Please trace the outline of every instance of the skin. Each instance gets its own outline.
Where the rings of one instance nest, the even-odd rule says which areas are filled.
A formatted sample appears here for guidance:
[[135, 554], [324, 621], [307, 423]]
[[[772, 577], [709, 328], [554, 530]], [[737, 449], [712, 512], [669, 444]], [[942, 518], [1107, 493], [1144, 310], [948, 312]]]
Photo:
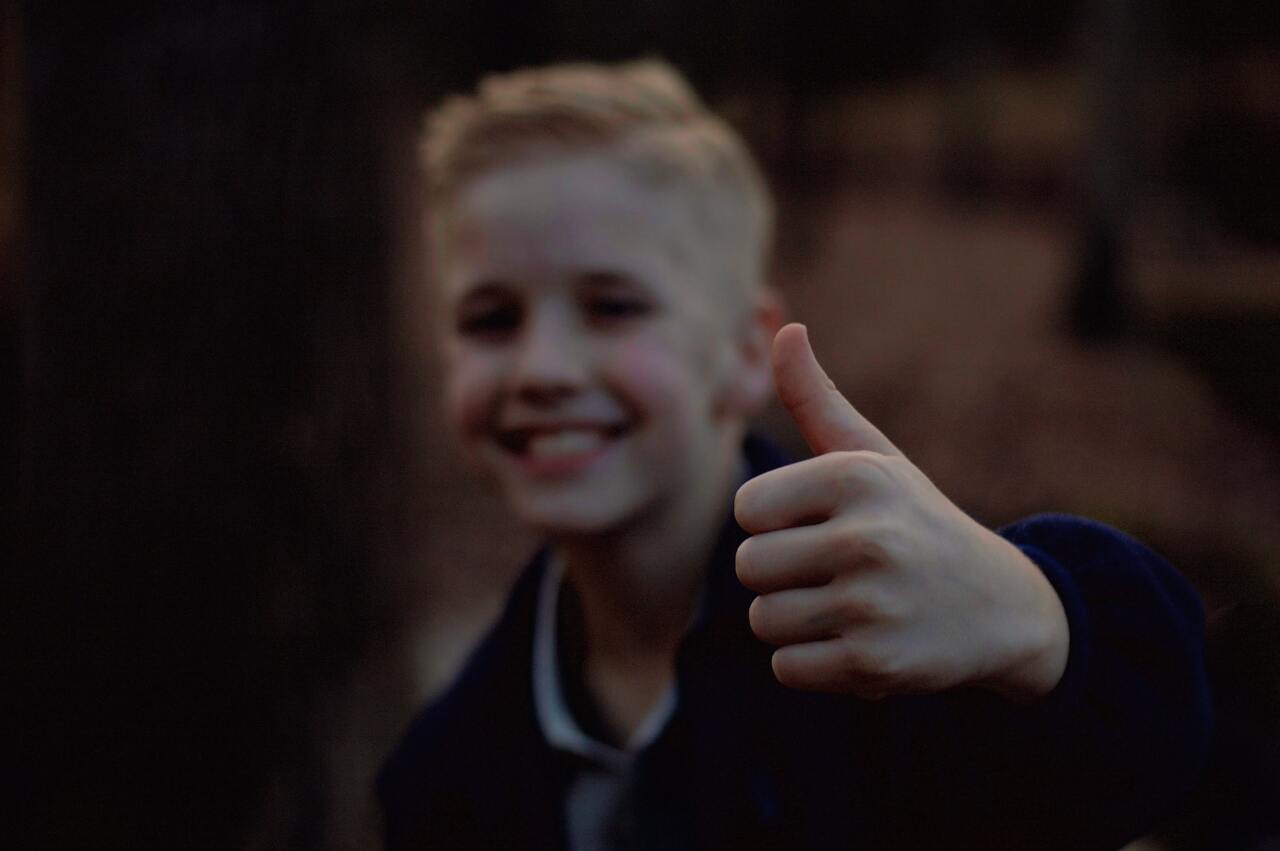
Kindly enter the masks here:
[[[520, 163], [484, 175], [467, 185], [440, 219], [447, 416], [467, 454], [496, 481], [518, 517], [551, 541], [581, 602], [586, 648], [585, 683], [618, 742], [626, 740], [672, 683], [675, 651], [688, 625], [726, 502], [734, 495], [744, 421], [757, 410], [769, 388], [771, 339], [780, 313], [777, 303], [760, 297], [744, 312], [725, 311], [725, 298], [737, 298], [701, 259], [713, 254], [678, 192], [637, 182], [602, 152]], [[1023, 702], [1051, 692], [1065, 668], [1069, 639], [1062, 605], [1042, 573], [1014, 547], [967, 517], [839, 394], [818, 365], [801, 325], [779, 331], [772, 347], [773, 382], [817, 456], [755, 478], [737, 490], [734, 513], [751, 536], [737, 553], [738, 577], [760, 595], [750, 610], [751, 627], [761, 639], [779, 646], [772, 661], [778, 681], [793, 688], [844, 692], [867, 698], [976, 684]]]
[[1066, 617], [1057, 594], [1038, 568], [1014, 546], [969, 518], [840, 394], [817, 362], [803, 326], [792, 324], [780, 330], [772, 347], [775, 381], [780, 398], [815, 453], [813, 458], [766, 473], [745, 484], [736, 494], [735, 515], [750, 537], [737, 552], [737, 574], [743, 583], [760, 594], [750, 609], [750, 626], [761, 640], [780, 646], [772, 658], [775, 675], [783, 684], [800, 689], [845, 692], [872, 699], [891, 694], [933, 692], [960, 686], [984, 686], [1018, 702], [1032, 702], [1051, 692], [1064, 673], [1070, 641]]
[[672, 683], [674, 652], [691, 619], [703, 572], [737, 483], [742, 423], [761, 403], [769, 387], [768, 346], [777, 313], [765, 299], [741, 321], [731, 321], [722, 306], [725, 290], [695, 258], [709, 253], [689, 218], [688, 202], [675, 192], [639, 183], [601, 153], [521, 163], [483, 176], [466, 186], [443, 219], [441, 277], [444, 312], [451, 322], [443, 335], [448, 418], [468, 455], [496, 481], [518, 517], [552, 542], [580, 599], [585, 631], [587, 686], [619, 741], [625, 740]]

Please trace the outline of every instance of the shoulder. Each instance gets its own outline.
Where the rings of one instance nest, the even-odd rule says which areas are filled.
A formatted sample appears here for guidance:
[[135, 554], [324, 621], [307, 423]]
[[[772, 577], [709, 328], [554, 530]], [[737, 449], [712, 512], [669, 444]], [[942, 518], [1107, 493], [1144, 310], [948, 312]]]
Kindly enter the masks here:
[[748, 469], [748, 477], [753, 477], [773, 469], [787, 465], [793, 460], [773, 439], [758, 431], [748, 431], [743, 440], [742, 453]]
[[[480, 752], [494, 749], [500, 741], [525, 738], [533, 717], [530, 689], [530, 661], [533, 612], [538, 584], [544, 565], [541, 556], [534, 559], [517, 582], [500, 617], [473, 652], [450, 687], [415, 716], [381, 768], [375, 786], [390, 823], [398, 807], [418, 807], [445, 787], [464, 786]], [[484, 725], [475, 724], [477, 716], [487, 719]]]

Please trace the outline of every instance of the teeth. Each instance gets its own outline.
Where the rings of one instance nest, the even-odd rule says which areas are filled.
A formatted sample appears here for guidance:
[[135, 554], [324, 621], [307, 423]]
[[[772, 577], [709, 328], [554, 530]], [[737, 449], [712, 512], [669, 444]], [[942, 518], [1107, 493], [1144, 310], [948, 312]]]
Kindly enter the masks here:
[[536, 434], [530, 440], [526, 451], [533, 457], [547, 458], [562, 457], [590, 452], [603, 444], [603, 437], [599, 432], [588, 430], [565, 430], [556, 432]]

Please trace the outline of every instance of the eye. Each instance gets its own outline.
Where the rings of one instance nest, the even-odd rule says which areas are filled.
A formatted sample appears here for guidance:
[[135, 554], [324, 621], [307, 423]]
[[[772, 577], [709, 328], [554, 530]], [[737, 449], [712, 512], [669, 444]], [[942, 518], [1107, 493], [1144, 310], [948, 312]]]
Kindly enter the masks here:
[[460, 335], [465, 337], [496, 340], [504, 338], [517, 330], [523, 318], [523, 312], [519, 304], [512, 302], [486, 302], [482, 303], [464, 304], [459, 308], [456, 323], [456, 330]]
[[636, 296], [620, 295], [598, 295], [589, 297], [585, 301], [585, 311], [590, 318], [607, 321], [613, 321], [646, 315], [652, 311], [652, 304], [647, 300]]
[[578, 293], [580, 308], [588, 322], [611, 325], [648, 315], [655, 311], [657, 303], [645, 289], [629, 276], [613, 271], [594, 271], [582, 276]]

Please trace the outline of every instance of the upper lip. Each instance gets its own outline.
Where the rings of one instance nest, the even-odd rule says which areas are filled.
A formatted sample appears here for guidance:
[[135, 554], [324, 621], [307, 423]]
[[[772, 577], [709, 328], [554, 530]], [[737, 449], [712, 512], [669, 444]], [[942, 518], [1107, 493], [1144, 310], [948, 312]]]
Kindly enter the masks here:
[[620, 420], [596, 420], [577, 419], [573, 420], [519, 420], [499, 424], [498, 431], [526, 431], [538, 433], [574, 430], [612, 430], [623, 427], [625, 423]]

